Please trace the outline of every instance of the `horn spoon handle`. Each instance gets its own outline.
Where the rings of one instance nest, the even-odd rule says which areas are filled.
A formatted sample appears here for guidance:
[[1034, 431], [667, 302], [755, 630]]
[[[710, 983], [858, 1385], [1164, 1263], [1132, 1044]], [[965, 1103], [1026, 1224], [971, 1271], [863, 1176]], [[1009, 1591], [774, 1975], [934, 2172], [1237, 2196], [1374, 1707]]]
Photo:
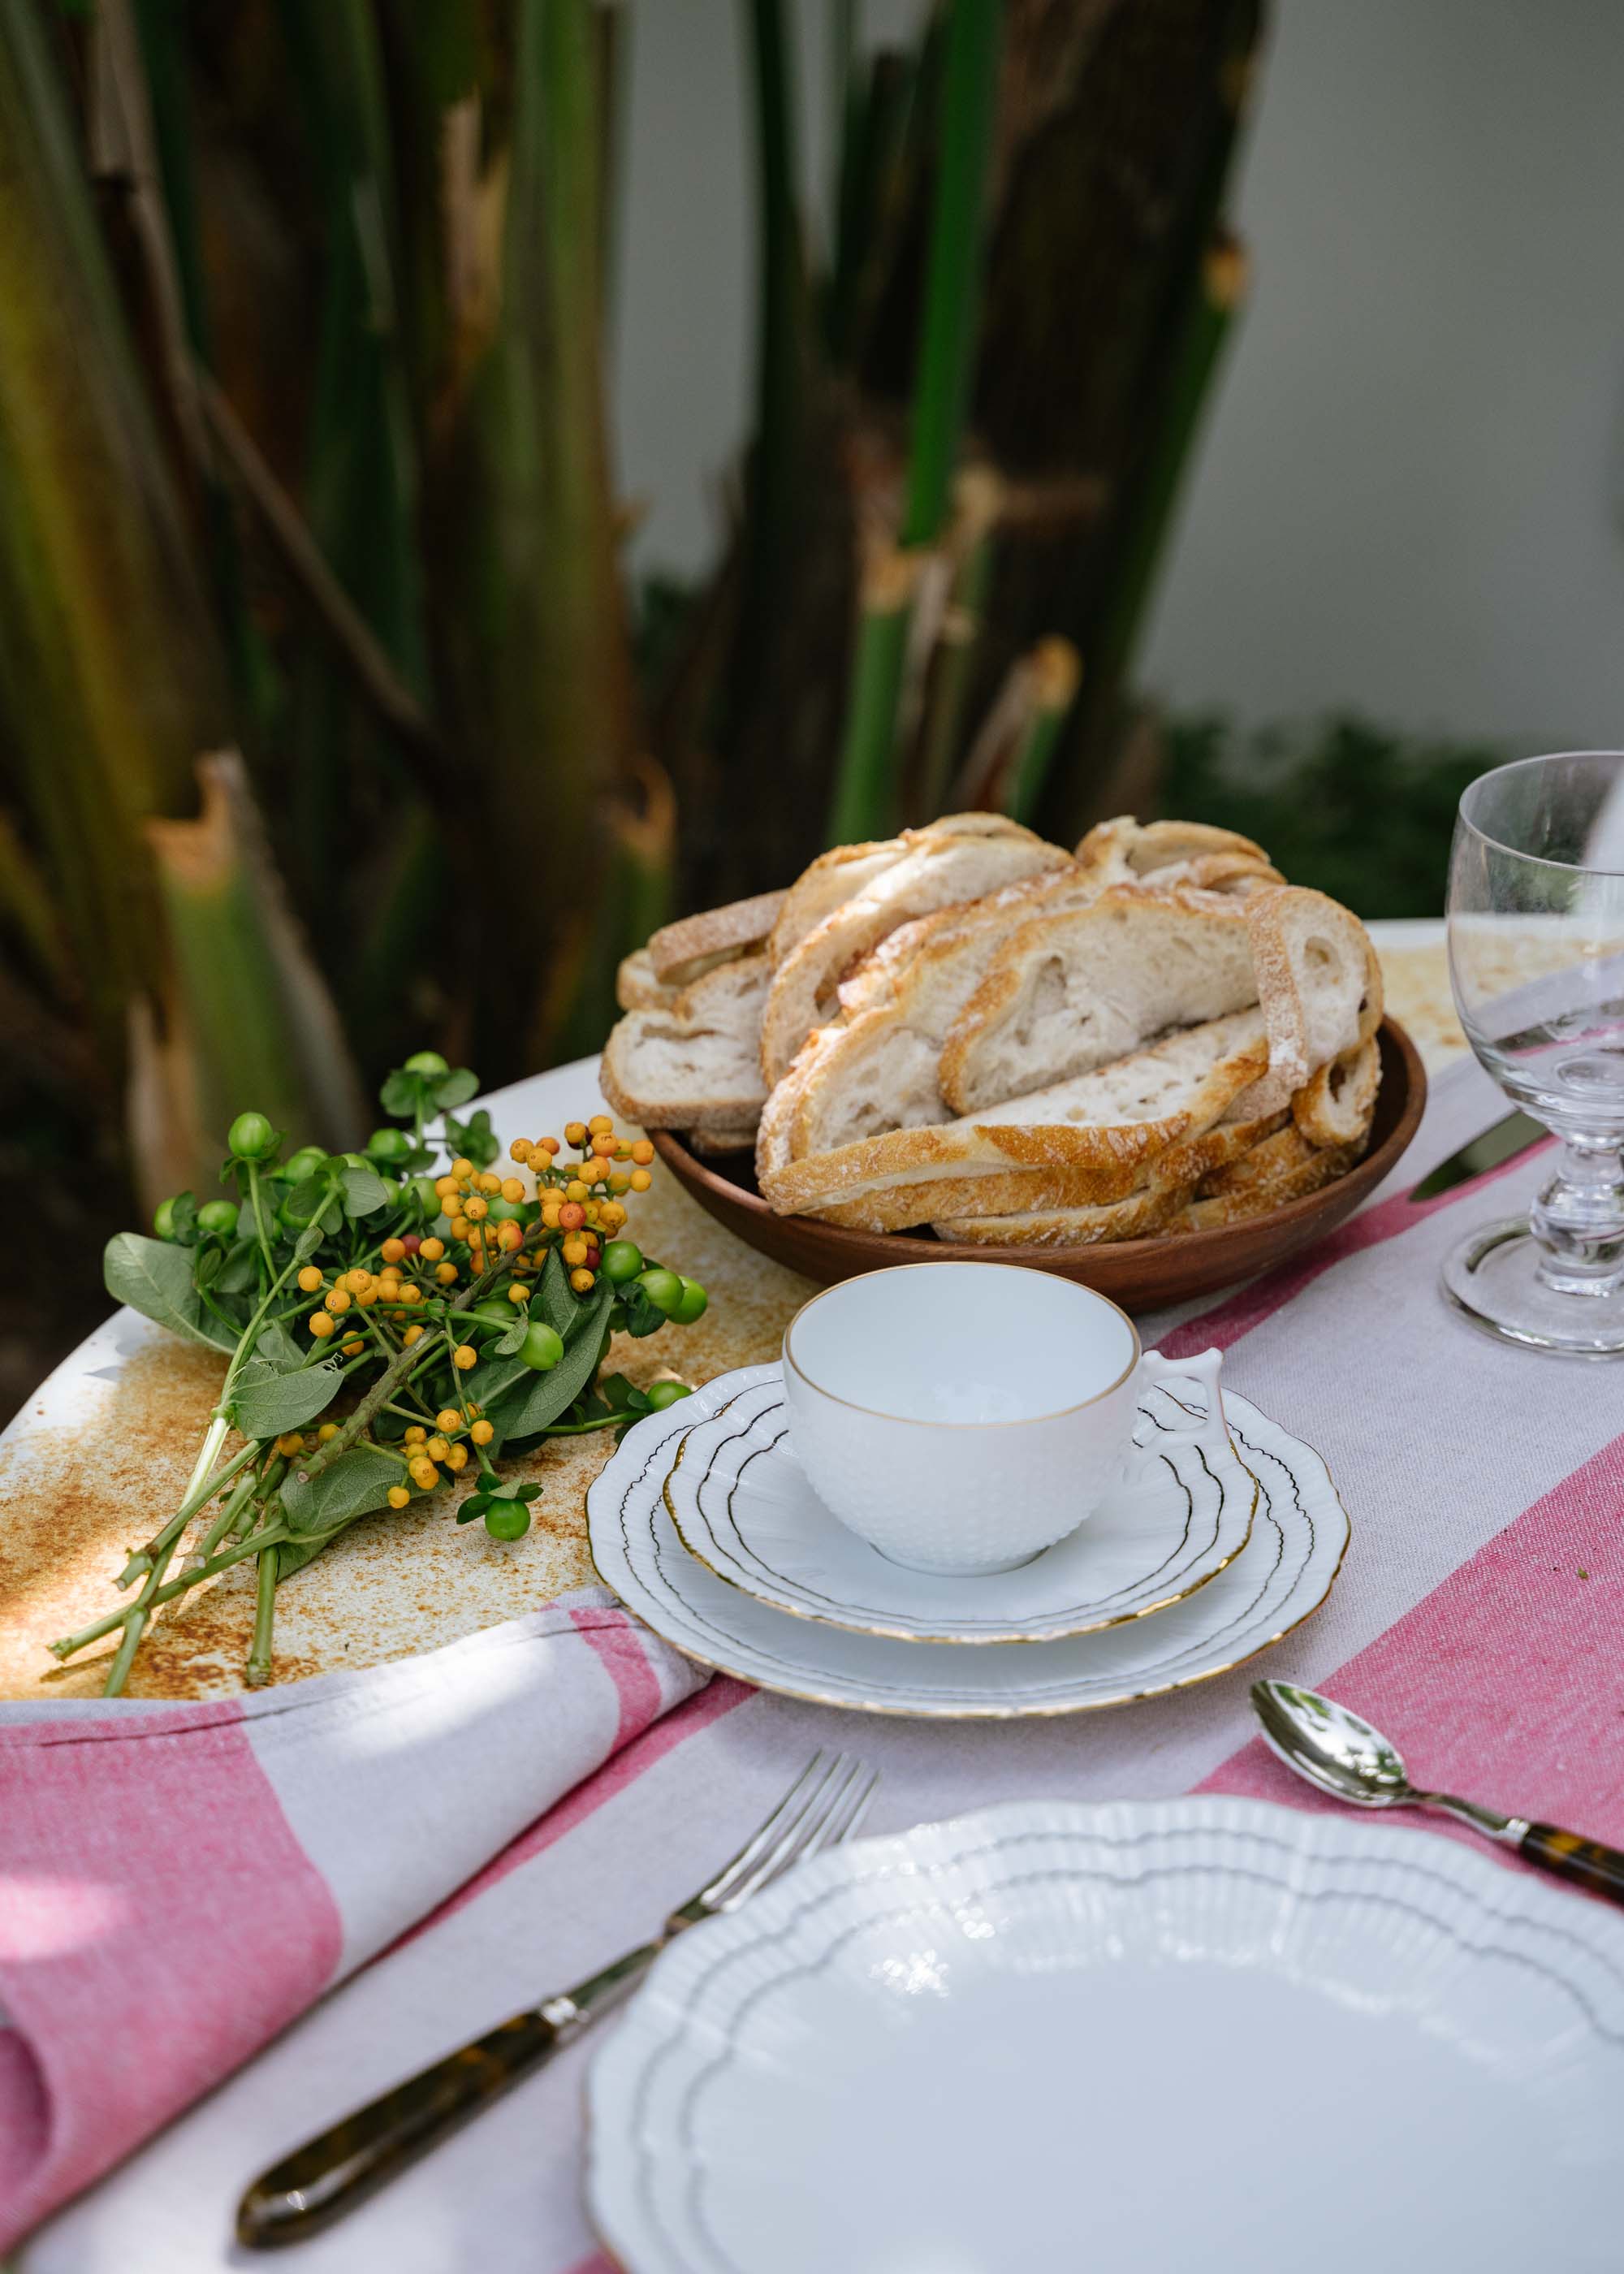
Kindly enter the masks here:
[[1550, 1825], [1532, 1823], [1518, 1844], [1518, 1852], [1531, 1864], [1620, 1905], [1624, 1905], [1624, 1851]]

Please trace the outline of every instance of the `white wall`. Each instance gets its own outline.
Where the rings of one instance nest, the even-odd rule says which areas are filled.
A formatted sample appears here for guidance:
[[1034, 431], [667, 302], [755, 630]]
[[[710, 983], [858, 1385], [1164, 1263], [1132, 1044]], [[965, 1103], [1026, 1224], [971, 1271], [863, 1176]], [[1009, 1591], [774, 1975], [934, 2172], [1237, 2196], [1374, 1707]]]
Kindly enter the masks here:
[[[1350, 704], [1394, 724], [1529, 743], [1624, 742], [1624, 174], [1615, 156], [1624, 114], [1624, 0], [1280, 0], [1239, 209], [1255, 267], [1253, 298], [1222, 387], [1150, 638], [1146, 677], [1181, 705], [1222, 704], [1252, 719]], [[639, 558], [693, 568], [707, 557], [706, 488], [735, 449], [747, 395], [752, 254], [748, 237], [739, 0], [657, 0], [635, 9], [618, 385], [623, 483], [654, 500]], [[821, 98], [821, 6], [801, 2], [809, 89]], [[870, 25], [910, 23], [909, 0], [868, 0]], [[822, 124], [806, 137], [808, 173], [824, 158]]]

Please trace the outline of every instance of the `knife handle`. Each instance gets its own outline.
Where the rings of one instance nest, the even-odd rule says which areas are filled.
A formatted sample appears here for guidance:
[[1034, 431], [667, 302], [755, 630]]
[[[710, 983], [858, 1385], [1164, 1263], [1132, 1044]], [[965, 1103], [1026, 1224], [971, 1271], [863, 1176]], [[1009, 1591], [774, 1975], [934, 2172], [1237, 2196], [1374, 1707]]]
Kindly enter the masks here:
[[1624, 1851], [1549, 1825], [1532, 1823], [1517, 1845], [1520, 1853], [1529, 1863], [1624, 1907]]
[[393, 2088], [302, 2145], [259, 2176], [243, 2195], [237, 2213], [237, 2240], [249, 2248], [261, 2249], [302, 2240], [337, 2219], [549, 2058], [566, 2032], [539, 2010], [521, 2013]]

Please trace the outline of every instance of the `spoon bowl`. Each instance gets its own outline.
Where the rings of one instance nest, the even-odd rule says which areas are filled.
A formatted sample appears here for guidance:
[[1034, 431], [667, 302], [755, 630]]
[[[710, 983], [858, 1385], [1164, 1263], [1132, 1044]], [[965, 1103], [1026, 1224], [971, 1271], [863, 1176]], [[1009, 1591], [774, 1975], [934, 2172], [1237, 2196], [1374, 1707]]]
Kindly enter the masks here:
[[1272, 1751], [1287, 1766], [1331, 1797], [1373, 1809], [1402, 1803], [1417, 1797], [1398, 1750], [1375, 1728], [1344, 1706], [1313, 1691], [1279, 1681], [1263, 1680], [1253, 1683], [1252, 1694], [1262, 1736]]

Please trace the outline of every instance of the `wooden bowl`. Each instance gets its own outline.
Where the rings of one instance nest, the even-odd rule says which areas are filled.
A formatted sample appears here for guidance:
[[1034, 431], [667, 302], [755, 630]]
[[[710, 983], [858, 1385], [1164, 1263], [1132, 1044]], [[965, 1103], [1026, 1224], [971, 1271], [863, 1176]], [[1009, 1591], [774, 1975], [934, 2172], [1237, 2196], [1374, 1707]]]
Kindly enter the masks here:
[[1239, 1282], [1285, 1261], [1339, 1226], [1392, 1169], [1416, 1134], [1425, 1104], [1427, 1081], [1418, 1054], [1402, 1026], [1387, 1018], [1379, 1034], [1382, 1073], [1369, 1153], [1349, 1174], [1322, 1190], [1257, 1217], [1215, 1229], [1109, 1244], [1071, 1246], [1002, 1246], [941, 1241], [929, 1231], [880, 1233], [824, 1224], [810, 1217], [775, 1214], [757, 1192], [748, 1154], [703, 1160], [672, 1132], [650, 1132], [658, 1154], [680, 1184], [708, 1213], [762, 1254], [816, 1281], [827, 1284], [888, 1265], [931, 1260], [994, 1261], [1055, 1272], [1094, 1288], [1132, 1312], [1160, 1308]]

